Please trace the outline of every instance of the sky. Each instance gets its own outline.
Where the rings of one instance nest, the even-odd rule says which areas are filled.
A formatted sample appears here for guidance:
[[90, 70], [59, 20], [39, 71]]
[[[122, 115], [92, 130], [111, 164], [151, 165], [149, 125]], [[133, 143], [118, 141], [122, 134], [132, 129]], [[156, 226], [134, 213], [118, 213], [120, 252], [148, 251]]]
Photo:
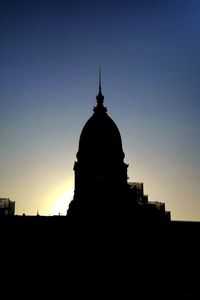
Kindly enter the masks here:
[[196, 0], [170, 0], [94, 1], [31, 0], [27, 1], [1, 0], [0, 5], [0, 164], [0, 198], [9, 198], [15, 202], [17, 214], [35, 215], [38, 210], [40, 215], [66, 214], [69, 202], [73, 199], [74, 181], [73, 167], [78, 149], [79, 137], [84, 124], [93, 113], [92, 109], [96, 104], [96, 95], [98, 91], [98, 69], [100, 64], [102, 71], [102, 89], [109, 115], [116, 123], [121, 133], [126, 162], [129, 166], [128, 171], [129, 181], [143, 181], [144, 191], [149, 197], [149, 201], [163, 201], [173, 220], [200, 221], [200, 83], [200, 2]]

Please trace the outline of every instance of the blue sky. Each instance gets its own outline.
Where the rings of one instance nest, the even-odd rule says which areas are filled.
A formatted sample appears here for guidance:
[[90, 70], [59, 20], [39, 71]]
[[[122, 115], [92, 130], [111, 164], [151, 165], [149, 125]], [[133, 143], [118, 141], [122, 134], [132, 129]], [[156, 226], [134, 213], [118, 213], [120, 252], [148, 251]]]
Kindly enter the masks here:
[[200, 119], [200, 89], [199, 85], [200, 65], [200, 3], [193, 0], [145, 1], [31, 1], [1, 1], [0, 8], [0, 68], [0, 197], [9, 197], [16, 202], [16, 213], [36, 214], [38, 208], [41, 214], [65, 213], [69, 202], [73, 195], [73, 165], [76, 155], [80, 133], [84, 124], [91, 115], [98, 87], [98, 65], [102, 65], [102, 79], [103, 91], [108, 112], [118, 126], [122, 136], [123, 148], [126, 155], [125, 160], [129, 165], [128, 173], [131, 181], [143, 181], [145, 190], [150, 199], [165, 202], [167, 210], [171, 210], [172, 219], [193, 220], [200, 220], [200, 141], [199, 137]]

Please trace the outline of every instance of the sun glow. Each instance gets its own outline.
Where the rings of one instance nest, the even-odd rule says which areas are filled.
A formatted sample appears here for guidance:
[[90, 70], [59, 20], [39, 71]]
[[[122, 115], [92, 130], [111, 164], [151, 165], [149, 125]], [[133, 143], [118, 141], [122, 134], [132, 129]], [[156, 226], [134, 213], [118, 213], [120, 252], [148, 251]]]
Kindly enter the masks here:
[[66, 215], [69, 204], [71, 201], [73, 197], [73, 188], [72, 184], [68, 184], [67, 186], [65, 185], [58, 188], [57, 189], [55, 192], [54, 197], [55, 200], [52, 201], [52, 204], [51, 215]]

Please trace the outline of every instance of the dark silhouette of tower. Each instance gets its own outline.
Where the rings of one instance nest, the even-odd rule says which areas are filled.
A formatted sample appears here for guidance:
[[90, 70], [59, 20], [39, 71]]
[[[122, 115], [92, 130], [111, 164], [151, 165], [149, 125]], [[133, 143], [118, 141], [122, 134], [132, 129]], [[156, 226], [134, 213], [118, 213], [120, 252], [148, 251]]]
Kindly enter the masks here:
[[79, 144], [79, 148], [76, 156], [77, 160], [74, 165], [75, 179], [75, 186], [74, 197], [69, 206], [67, 216], [76, 223], [81, 221], [82, 225], [92, 222], [93, 226], [107, 226], [111, 223], [116, 225], [120, 222], [121, 227], [123, 218], [123, 224], [136, 219], [144, 221], [150, 220], [154, 221], [158, 219], [163, 221], [170, 220], [170, 214], [165, 212], [164, 203], [157, 203], [149, 202], [147, 196], [143, 194], [143, 184], [135, 183], [128, 183], [127, 169], [129, 165], [124, 162], [125, 155], [123, 151], [121, 135], [117, 126], [107, 113], [107, 109], [104, 105], [104, 97], [102, 93], [101, 80], [101, 72], [99, 72], [99, 90], [96, 97], [97, 103], [93, 110], [93, 114], [86, 123], [83, 128], [80, 137]]
[[122, 147], [122, 142], [119, 130], [114, 122], [107, 113], [107, 109], [104, 105], [104, 97], [101, 90], [101, 78], [99, 78], [99, 91], [96, 97], [97, 101], [97, 105], [93, 108], [94, 113], [84, 126], [80, 136], [78, 153], [77, 154], [77, 160], [74, 165], [75, 177], [75, 189], [73, 202], [71, 204], [68, 212], [69, 216], [75, 210], [81, 214], [91, 213], [96, 218], [103, 214], [104, 218], [107, 216], [111, 217], [112, 211], [119, 206], [122, 198], [127, 192], [128, 185], [127, 182], [127, 169], [128, 165], [124, 163], [124, 153]]
[[[101, 76], [99, 76], [99, 90], [96, 97], [97, 103], [93, 110], [93, 114], [86, 123], [83, 128], [80, 136], [78, 152], [76, 156], [77, 160], [74, 165], [75, 179], [75, 184], [74, 197], [69, 206], [67, 216], [72, 233], [70, 243], [76, 245], [75, 249], [73, 265], [77, 266], [78, 271], [83, 270], [85, 278], [103, 280], [111, 279], [115, 281], [125, 282], [136, 277], [134, 287], [141, 288], [143, 284], [142, 279], [144, 271], [147, 277], [152, 269], [156, 270], [155, 275], [160, 271], [159, 264], [155, 264], [155, 250], [158, 245], [163, 250], [164, 234], [165, 227], [159, 227], [165, 224], [169, 224], [170, 218], [170, 213], [165, 211], [165, 207], [164, 203], [152, 202], [148, 201], [148, 196], [143, 193], [143, 183], [129, 183], [127, 173], [128, 166], [124, 161], [125, 156], [123, 151], [121, 135], [117, 126], [107, 113], [107, 109], [104, 105], [104, 97], [102, 93], [101, 82]], [[146, 254], [149, 244], [153, 245], [148, 252], [152, 254], [153, 262]], [[157, 238], [159, 228], [160, 232], [159, 241]], [[162, 258], [157, 256], [158, 261]]]

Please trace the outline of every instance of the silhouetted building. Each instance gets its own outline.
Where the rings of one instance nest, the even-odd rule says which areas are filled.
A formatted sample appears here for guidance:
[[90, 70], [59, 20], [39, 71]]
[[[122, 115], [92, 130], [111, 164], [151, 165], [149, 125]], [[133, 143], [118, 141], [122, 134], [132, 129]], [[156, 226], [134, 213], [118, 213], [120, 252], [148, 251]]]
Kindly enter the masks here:
[[0, 198], [0, 215], [9, 216], [14, 216], [15, 212], [15, 202], [10, 200], [9, 198]]
[[79, 147], [77, 155], [77, 160], [74, 165], [75, 179], [75, 186], [74, 197], [69, 206], [68, 215], [71, 219], [82, 219], [82, 223], [93, 221], [93, 225], [103, 219], [104, 223], [119, 222], [118, 218], [124, 217], [125, 219], [140, 218], [144, 220], [149, 220], [170, 221], [170, 213], [165, 211], [165, 206], [161, 203], [148, 202], [148, 196], [143, 194], [143, 183], [128, 183], [127, 169], [129, 165], [124, 162], [124, 155], [120, 133], [118, 128], [114, 122], [107, 113], [107, 108], [103, 105], [104, 99], [101, 89], [101, 80], [99, 80], [99, 91], [96, 97], [97, 103], [93, 110], [93, 114], [86, 123], [81, 132], [79, 143]]
[[[60, 290], [67, 297], [72, 286], [73, 290], [72, 298], [76, 298], [75, 292], [80, 291], [82, 299], [90, 293], [92, 299], [105, 298], [138, 299], [200, 299], [199, 275], [200, 263], [199, 255], [200, 251], [200, 244], [198, 238], [200, 231], [200, 222], [192, 222], [170, 221], [170, 212], [166, 212], [164, 203], [149, 201], [145, 194], [142, 182], [128, 182], [127, 175], [128, 166], [124, 161], [124, 155], [120, 133], [116, 125], [108, 115], [103, 103], [104, 98], [101, 92], [101, 81], [97, 98], [97, 105], [92, 116], [86, 123], [81, 133], [76, 161], [74, 165], [75, 179], [75, 186], [74, 197], [69, 207], [67, 216], [38, 216], [17, 216], [0, 218], [1, 242], [0, 252], [1, 262], [0, 281], [4, 291], [9, 291], [14, 285], [21, 296], [26, 291], [43, 291], [45, 299], [52, 296], [52, 291], [56, 292], [57, 299]], [[9, 199], [1, 199], [0, 203], [11, 203]]]

